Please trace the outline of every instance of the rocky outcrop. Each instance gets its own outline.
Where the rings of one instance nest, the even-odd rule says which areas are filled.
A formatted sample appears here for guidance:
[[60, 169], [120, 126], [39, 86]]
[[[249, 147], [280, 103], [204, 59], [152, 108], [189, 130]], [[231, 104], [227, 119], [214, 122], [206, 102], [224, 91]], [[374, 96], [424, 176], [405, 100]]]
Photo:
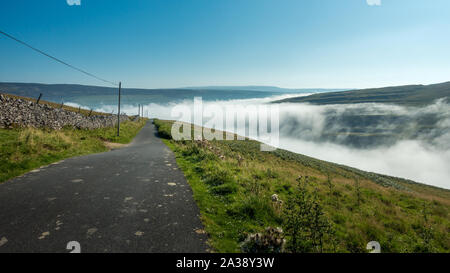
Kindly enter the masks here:
[[[66, 126], [71, 126], [80, 129], [93, 129], [116, 126], [117, 120], [117, 116], [107, 115], [86, 116], [79, 113], [68, 111], [67, 110], [54, 108], [46, 104], [37, 104], [34, 102], [21, 99], [16, 99], [0, 94], [0, 128], [27, 127], [44, 128], [49, 128], [59, 130]], [[121, 122], [130, 120], [128, 116], [122, 115], [121, 118]]]
[[283, 230], [280, 228], [267, 227], [262, 233], [250, 234], [248, 235], [246, 240], [241, 244], [241, 248], [243, 252], [248, 253], [280, 253], [284, 252], [285, 248], [286, 241], [284, 238]]

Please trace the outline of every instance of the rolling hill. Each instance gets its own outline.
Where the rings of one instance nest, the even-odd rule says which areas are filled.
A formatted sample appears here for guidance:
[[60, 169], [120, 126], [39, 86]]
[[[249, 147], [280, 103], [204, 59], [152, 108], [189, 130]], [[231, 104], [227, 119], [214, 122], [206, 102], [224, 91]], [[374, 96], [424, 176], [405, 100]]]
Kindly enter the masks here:
[[[94, 108], [100, 104], [104, 104], [113, 105], [117, 103], [117, 88], [97, 86], [92, 86], [69, 84], [51, 84], [29, 83], [0, 83], [0, 92], [23, 97], [37, 98], [41, 92], [45, 100], [52, 102], [61, 103], [61, 101], [77, 103], [87, 107]], [[212, 100], [244, 99], [251, 98], [261, 98], [273, 95], [280, 95], [280, 90], [275, 91], [265, 90], [260, 91], [252, 90], [201, 88], [156, 89], [155, 89], [122, 88], [123, 102], [126, 104], [134, 104], [165, 103], [177, 101], [190, 100], [196, 97], [202, 97], [205, 101]]]
[[334, 104], [370, 103], [383, 103], [414, 106], [424, 106], [432, 103], [438, 99], [445, 98], [447, 102], [449, 102], [450, 92], [450, 82], [428, 85], [411, 85], [390, 87], [369, 89], [354, 90], [338, 92], [333, 92], [321, 93], [303, 97], [297, 97], [276, 101], [276, 103], [283, 103], [287, 102], [292, 103], [307, 103], [319, 105]]
[[226, 91], [233, 90], [259, 91], [264, 92], [291, 93], [314, 93], [340, 91], [344, 91], [349, 89], [340, 89], [318, 88], [282, 88], [274, 86], [253, 86], [212, 86], [188, 87], [184, 89], [215, 90], [222, 90]]

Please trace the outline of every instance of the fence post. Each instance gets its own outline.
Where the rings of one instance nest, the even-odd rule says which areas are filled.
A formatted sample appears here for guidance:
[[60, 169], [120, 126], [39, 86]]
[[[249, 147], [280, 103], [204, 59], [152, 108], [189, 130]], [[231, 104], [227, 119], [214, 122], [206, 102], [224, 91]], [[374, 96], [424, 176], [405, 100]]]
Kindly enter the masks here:
[[141, 117], [141, 112], [142, 106], [143, 105], [139, 104], [138, 113], [138, 121], [140, 121]]
[[40, 100], [42, 96], [42, 94], [41, 92], [37, 100], [36, 104], [39, 104]]

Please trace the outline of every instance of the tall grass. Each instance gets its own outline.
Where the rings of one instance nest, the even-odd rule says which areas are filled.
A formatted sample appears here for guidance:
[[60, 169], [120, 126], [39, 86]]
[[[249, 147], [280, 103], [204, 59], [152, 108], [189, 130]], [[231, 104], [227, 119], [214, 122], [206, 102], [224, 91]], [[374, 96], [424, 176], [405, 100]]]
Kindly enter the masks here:
[[66, 158], [88, 154], [108, 151], [105, 141], [125, 144], [130, 142], [133, 138], [145, 124], [146, 120], [142, 120], [138, 122], [125, 122], [121, 124], [121, 132], [120, 137], [116, 136], [117, 132], [117, 128], [112, 127], [92, 130], [79, 130], [71, 128], [65, 128], [61, 130], [38, 129], [34, 128], [8, 129], [0, 129], [0, 182], [2, 182], [44, 165], [59, 161]]

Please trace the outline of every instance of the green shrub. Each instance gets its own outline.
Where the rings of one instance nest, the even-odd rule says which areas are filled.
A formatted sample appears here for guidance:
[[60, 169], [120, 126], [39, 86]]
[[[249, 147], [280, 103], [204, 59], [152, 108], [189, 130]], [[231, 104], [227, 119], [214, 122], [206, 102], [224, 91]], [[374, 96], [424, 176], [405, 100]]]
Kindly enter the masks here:
[[331, 238], [334, 233], [333, 227], [323, 212], [323, 209], [318, 200], [317, 195], [313, 195], [307, 191], [305, 187], [299, 186], [297, 190], [293, 195], [289, 197], [283, 212], [284, 228], [288, 237], [287, 249], [291, 252], [296, 253], [323, 252], [324, 250], [326, 240]]

